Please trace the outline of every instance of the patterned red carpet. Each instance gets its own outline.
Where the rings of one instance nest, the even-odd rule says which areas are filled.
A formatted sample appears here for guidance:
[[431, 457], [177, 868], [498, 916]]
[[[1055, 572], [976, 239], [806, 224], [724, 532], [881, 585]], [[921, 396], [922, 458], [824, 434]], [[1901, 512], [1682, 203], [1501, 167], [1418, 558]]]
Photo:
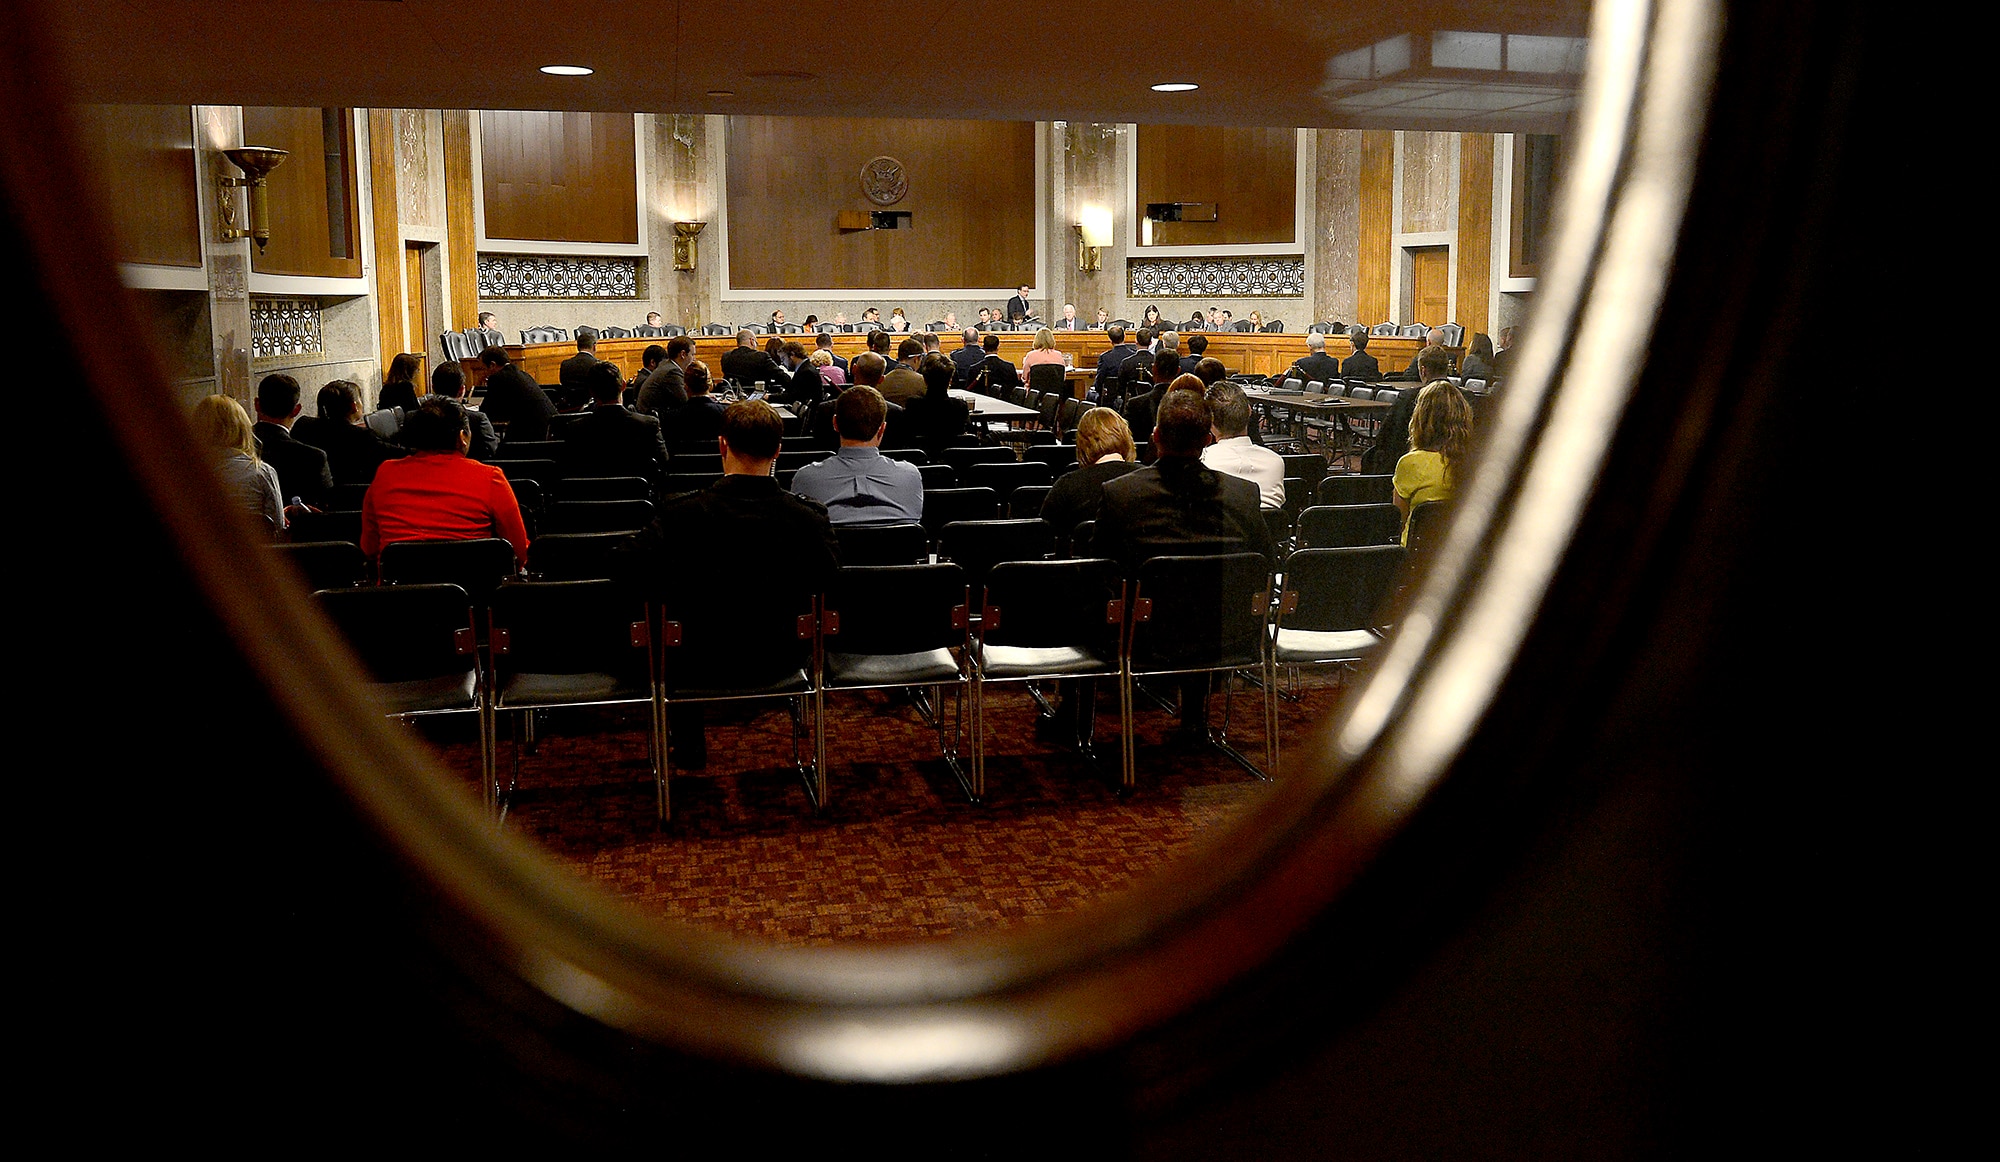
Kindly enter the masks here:
[[[989, 696], [987, 802], [971, 806], [938, 754], [935, 734], [908, 700], [879, 693], [840, 696], [828, 702], [830, 803], [816, 816], [791, 763], [791, 718], [773, 702], [711, 709], [707, 770], [675, 774], [672, 823], [657, 827], [643, 711], [577, 711], [547, 715], [534, 754], [524, 751], [507, 827], [532, 837], [581, 876], [655, 914], [740, 935], [791, 943], [906, 940], [1035, 921], [1139, 884], [1227, 821], [1266, 786], [1219, 752], [1172, 740], [1173, 718], [1143, 700], [1137, 717], [1139, 788], [1122, 800], [1115, 794], [1117, 755], [1115, 696], [1100, 692], [1099, 748], [1104, 768], [1038, 739], [1033, 728], [1034, 704], [1018, 686]], [[1307, 675], [1301, 703], [1280, 703], [1280, 734], [1298, 740], [1325, 718], [1341, 692], [1330, 674]], [[479, 748], [467, 721], [425, 727], [450, 767], [476, 786]], [[1258, 700], [1239, 688], [1231, 731], [1246, 754], [1261, 761], [1263, 734]], [[510, 751], [504, 722], [499, 757], [504, 778]], [[1221, 721], [1220, 695], [1211, 701], [1212, 721]]]

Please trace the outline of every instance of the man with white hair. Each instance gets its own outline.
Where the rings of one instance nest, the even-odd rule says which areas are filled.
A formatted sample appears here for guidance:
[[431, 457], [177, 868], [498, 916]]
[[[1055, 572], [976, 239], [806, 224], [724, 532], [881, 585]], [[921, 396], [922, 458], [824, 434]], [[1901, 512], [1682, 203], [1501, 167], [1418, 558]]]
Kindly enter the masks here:
[[1341, 364], [1325, 352], [1325, 334], [1311, 331], [1307, 336], [1308, 355], [1294, 362], [1279, 379], [1295, 377], [1308, 382], [1315, 381], [1324, 383], [1340, 377]]
[[1054, 329], [1067, 330], [1073, 331], [1083, 329], [1083, 325], [1078, 319], [1075, 304], [1065, 303], [1062, 309], [1062, 318], [1054, 324]]

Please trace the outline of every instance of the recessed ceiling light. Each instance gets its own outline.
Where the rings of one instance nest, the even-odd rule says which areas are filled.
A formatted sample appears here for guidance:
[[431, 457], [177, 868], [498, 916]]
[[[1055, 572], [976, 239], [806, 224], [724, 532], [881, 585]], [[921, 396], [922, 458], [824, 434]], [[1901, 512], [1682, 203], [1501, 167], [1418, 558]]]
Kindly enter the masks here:
[[1158, 83], [1151, 86], [1152, 90], [1158, 92], [1180, 92], [1191, 91], [1199, 88], [1198, 84], [1185, 82]]
[[734, 90], [723, 89], [711, 89], [706, 92], [706, 96], [713, 98], [727, 98], [735, 96]]
[[573, 77], [593, 75], [594, 70], [587, 67], [575, 65], [546, 65], [540, 67], [539, 71], [546, 74]]

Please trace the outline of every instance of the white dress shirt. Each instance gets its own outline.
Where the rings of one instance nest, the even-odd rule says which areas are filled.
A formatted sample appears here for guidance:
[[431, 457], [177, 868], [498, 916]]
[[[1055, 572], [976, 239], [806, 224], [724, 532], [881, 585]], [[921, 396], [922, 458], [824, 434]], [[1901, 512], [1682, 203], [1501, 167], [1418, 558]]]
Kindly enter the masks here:
[[1255, 444], [1246, 435], [1216, 441], [1202, 452], [1201, 462], [1212, 470], [1246, 479], [1257, 485], [1260, 493], [1260, 507], [1269, 509], [1282, 507], [1285, 500], [1284, 477], [1284, 461], [1278, 454]]

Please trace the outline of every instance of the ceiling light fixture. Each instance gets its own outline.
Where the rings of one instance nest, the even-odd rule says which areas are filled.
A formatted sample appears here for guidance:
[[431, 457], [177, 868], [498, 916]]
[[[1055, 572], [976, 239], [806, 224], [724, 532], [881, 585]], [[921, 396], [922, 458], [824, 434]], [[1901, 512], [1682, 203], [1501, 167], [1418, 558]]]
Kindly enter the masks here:
[[1190, 91], [1198, 89], [1199, 85], [1187, 82], [1171, 82], [1151, 85], [1152, 90], [1157, 92], [1172, 93]]
[[551, 75], [570, 77], [576, 77], [592, 75], [594, 70], [587, 67], [575, 65], [545, 65], [540, 67], [540, 72]]

